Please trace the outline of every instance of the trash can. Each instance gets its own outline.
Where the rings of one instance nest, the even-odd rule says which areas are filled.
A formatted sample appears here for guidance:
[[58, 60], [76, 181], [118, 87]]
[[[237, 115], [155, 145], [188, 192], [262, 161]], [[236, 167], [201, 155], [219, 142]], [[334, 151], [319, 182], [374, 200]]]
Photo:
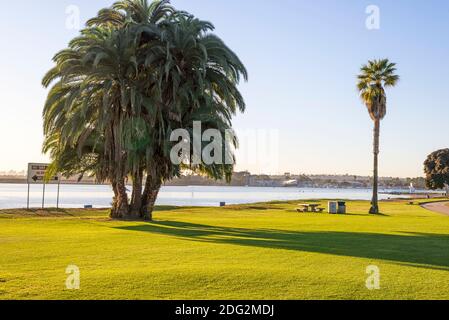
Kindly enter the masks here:
[[341, 201], [339, 202], [338, 203], [338, 214], [346, 214], [346, 202]]
[[225, 207], [226, 206], [226, 202], [220, 202], [220, 207]]
[[336, 202], [328, 202], [328, 210], [329, 214], [337, 214], [338, 210], [338, 203]]

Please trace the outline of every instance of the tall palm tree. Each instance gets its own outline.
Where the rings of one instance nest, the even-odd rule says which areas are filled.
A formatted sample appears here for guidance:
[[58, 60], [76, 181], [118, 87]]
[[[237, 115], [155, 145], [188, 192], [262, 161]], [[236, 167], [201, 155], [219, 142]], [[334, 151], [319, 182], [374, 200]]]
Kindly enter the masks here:
[[398, 82], [400, 78], [396, 73], [396, 64], [391, 62], [387, 59], [382, 59], [380, 60], [372, 60], [361, 67], [361, 72], [358, 76], [358, 84], [357, 86], [360, 93], [360, 96], [367, 108], [370, 116], [374, 123], [374, 143], [373, 147], [374, 159], [373, 182], [373, 193], [370, 211], [370, 214], [379, 214], [378, 195], [378, 163], [379, 147], [380, 125], [381, 121], [386, 115], [387, 100], [386, 95], [385, 88], [394, 87]]

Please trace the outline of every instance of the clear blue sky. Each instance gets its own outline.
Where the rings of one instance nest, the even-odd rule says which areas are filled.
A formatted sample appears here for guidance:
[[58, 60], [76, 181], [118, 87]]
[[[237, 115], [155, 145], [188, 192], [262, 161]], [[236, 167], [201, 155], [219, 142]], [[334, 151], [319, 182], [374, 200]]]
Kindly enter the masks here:
[[[387, 57], [396, 62], [402, 79], [398, 87], [388, 91], [388, 115], [382, 125], [381, 140], [381, 174], [387, 176], [422, 176], [422, 164], [427, 154], [437, 149], [449, 146], [449, 83], [446, 78], [449, 73], [449, 18], [449, 1], [369, 0], [287, 0], [283, 1], [267, 0], [174, 0], [173, 4], [215, 24], [217, 33], [242, 59], [250, 72], [250, 81], [241, 87], [248, 105], [247, 112], [237, 117], [234, 124], [237, 129], [277, 130], [279, 134], [279, 161], [278, 172], [311, 173], [343, 173], [370, 175], [372, 168], [372, 123], [355, 90], [355, 77], [360, 66], [369, 59]], [[25, 170], [27, 162], [46, 161], [46, 157], [41, 155], [42, 133], [41, 112], [46, 93], [40, 84], [41, 78], [51, 66], [51, 57], [78, 33], [66, 28], [66, 7], [74, 3], [80, 10], [82, 23], [112, 1], [70, 0], [11, 1], [7, 9], [0, 11], [0, 34], [2, 41], [0, 65], [1, 102], [0, 125], [0, 170]], [[365, 25], [366, 7], [372, 3], [380, 8], [380, 30], [368, 30]], [[238, 170], [248, 169], [255, 173], [266, 172], [266, 165], [239, 162]]]

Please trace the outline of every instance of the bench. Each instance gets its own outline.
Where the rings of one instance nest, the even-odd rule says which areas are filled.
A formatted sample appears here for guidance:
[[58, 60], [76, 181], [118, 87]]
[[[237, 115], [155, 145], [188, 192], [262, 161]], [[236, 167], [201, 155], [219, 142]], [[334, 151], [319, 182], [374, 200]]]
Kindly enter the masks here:
[[299, 206], [302, 208], [297, 208], [297, 212], [300, 213], [306, 213], [310, 212], [311, 213], [320, 213], [324, 212], [325, 209], [323, 208], [319, 208], [320, 204], [300, 204]]

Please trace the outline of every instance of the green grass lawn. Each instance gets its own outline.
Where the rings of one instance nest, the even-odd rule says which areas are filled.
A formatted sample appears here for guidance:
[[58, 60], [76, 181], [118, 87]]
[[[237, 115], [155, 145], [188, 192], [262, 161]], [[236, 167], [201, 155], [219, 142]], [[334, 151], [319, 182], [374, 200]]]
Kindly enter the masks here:
[[[0, 211], [0, 299], [449, 299], [449, 217], [429, 212], [417, 205], [409, 205], [405, 202], [384, 202], [381, 207], [383, 215], [367, 216], [368, 202], [348, 202], [349, 215], [297, 214], [296, 201], [218, 208], [158, 208], [154, 223], [114, 221], [108, 219], [106, 210], [76, 210], [26, 213], [16, 210]], [[67, 290], [65, 286], [67, 265], [78, 265], [81, 273], [81, 290]], [[372, 291], [365, 287], [368, 265], [377, 265], [381, 272], [381, 289]]]

